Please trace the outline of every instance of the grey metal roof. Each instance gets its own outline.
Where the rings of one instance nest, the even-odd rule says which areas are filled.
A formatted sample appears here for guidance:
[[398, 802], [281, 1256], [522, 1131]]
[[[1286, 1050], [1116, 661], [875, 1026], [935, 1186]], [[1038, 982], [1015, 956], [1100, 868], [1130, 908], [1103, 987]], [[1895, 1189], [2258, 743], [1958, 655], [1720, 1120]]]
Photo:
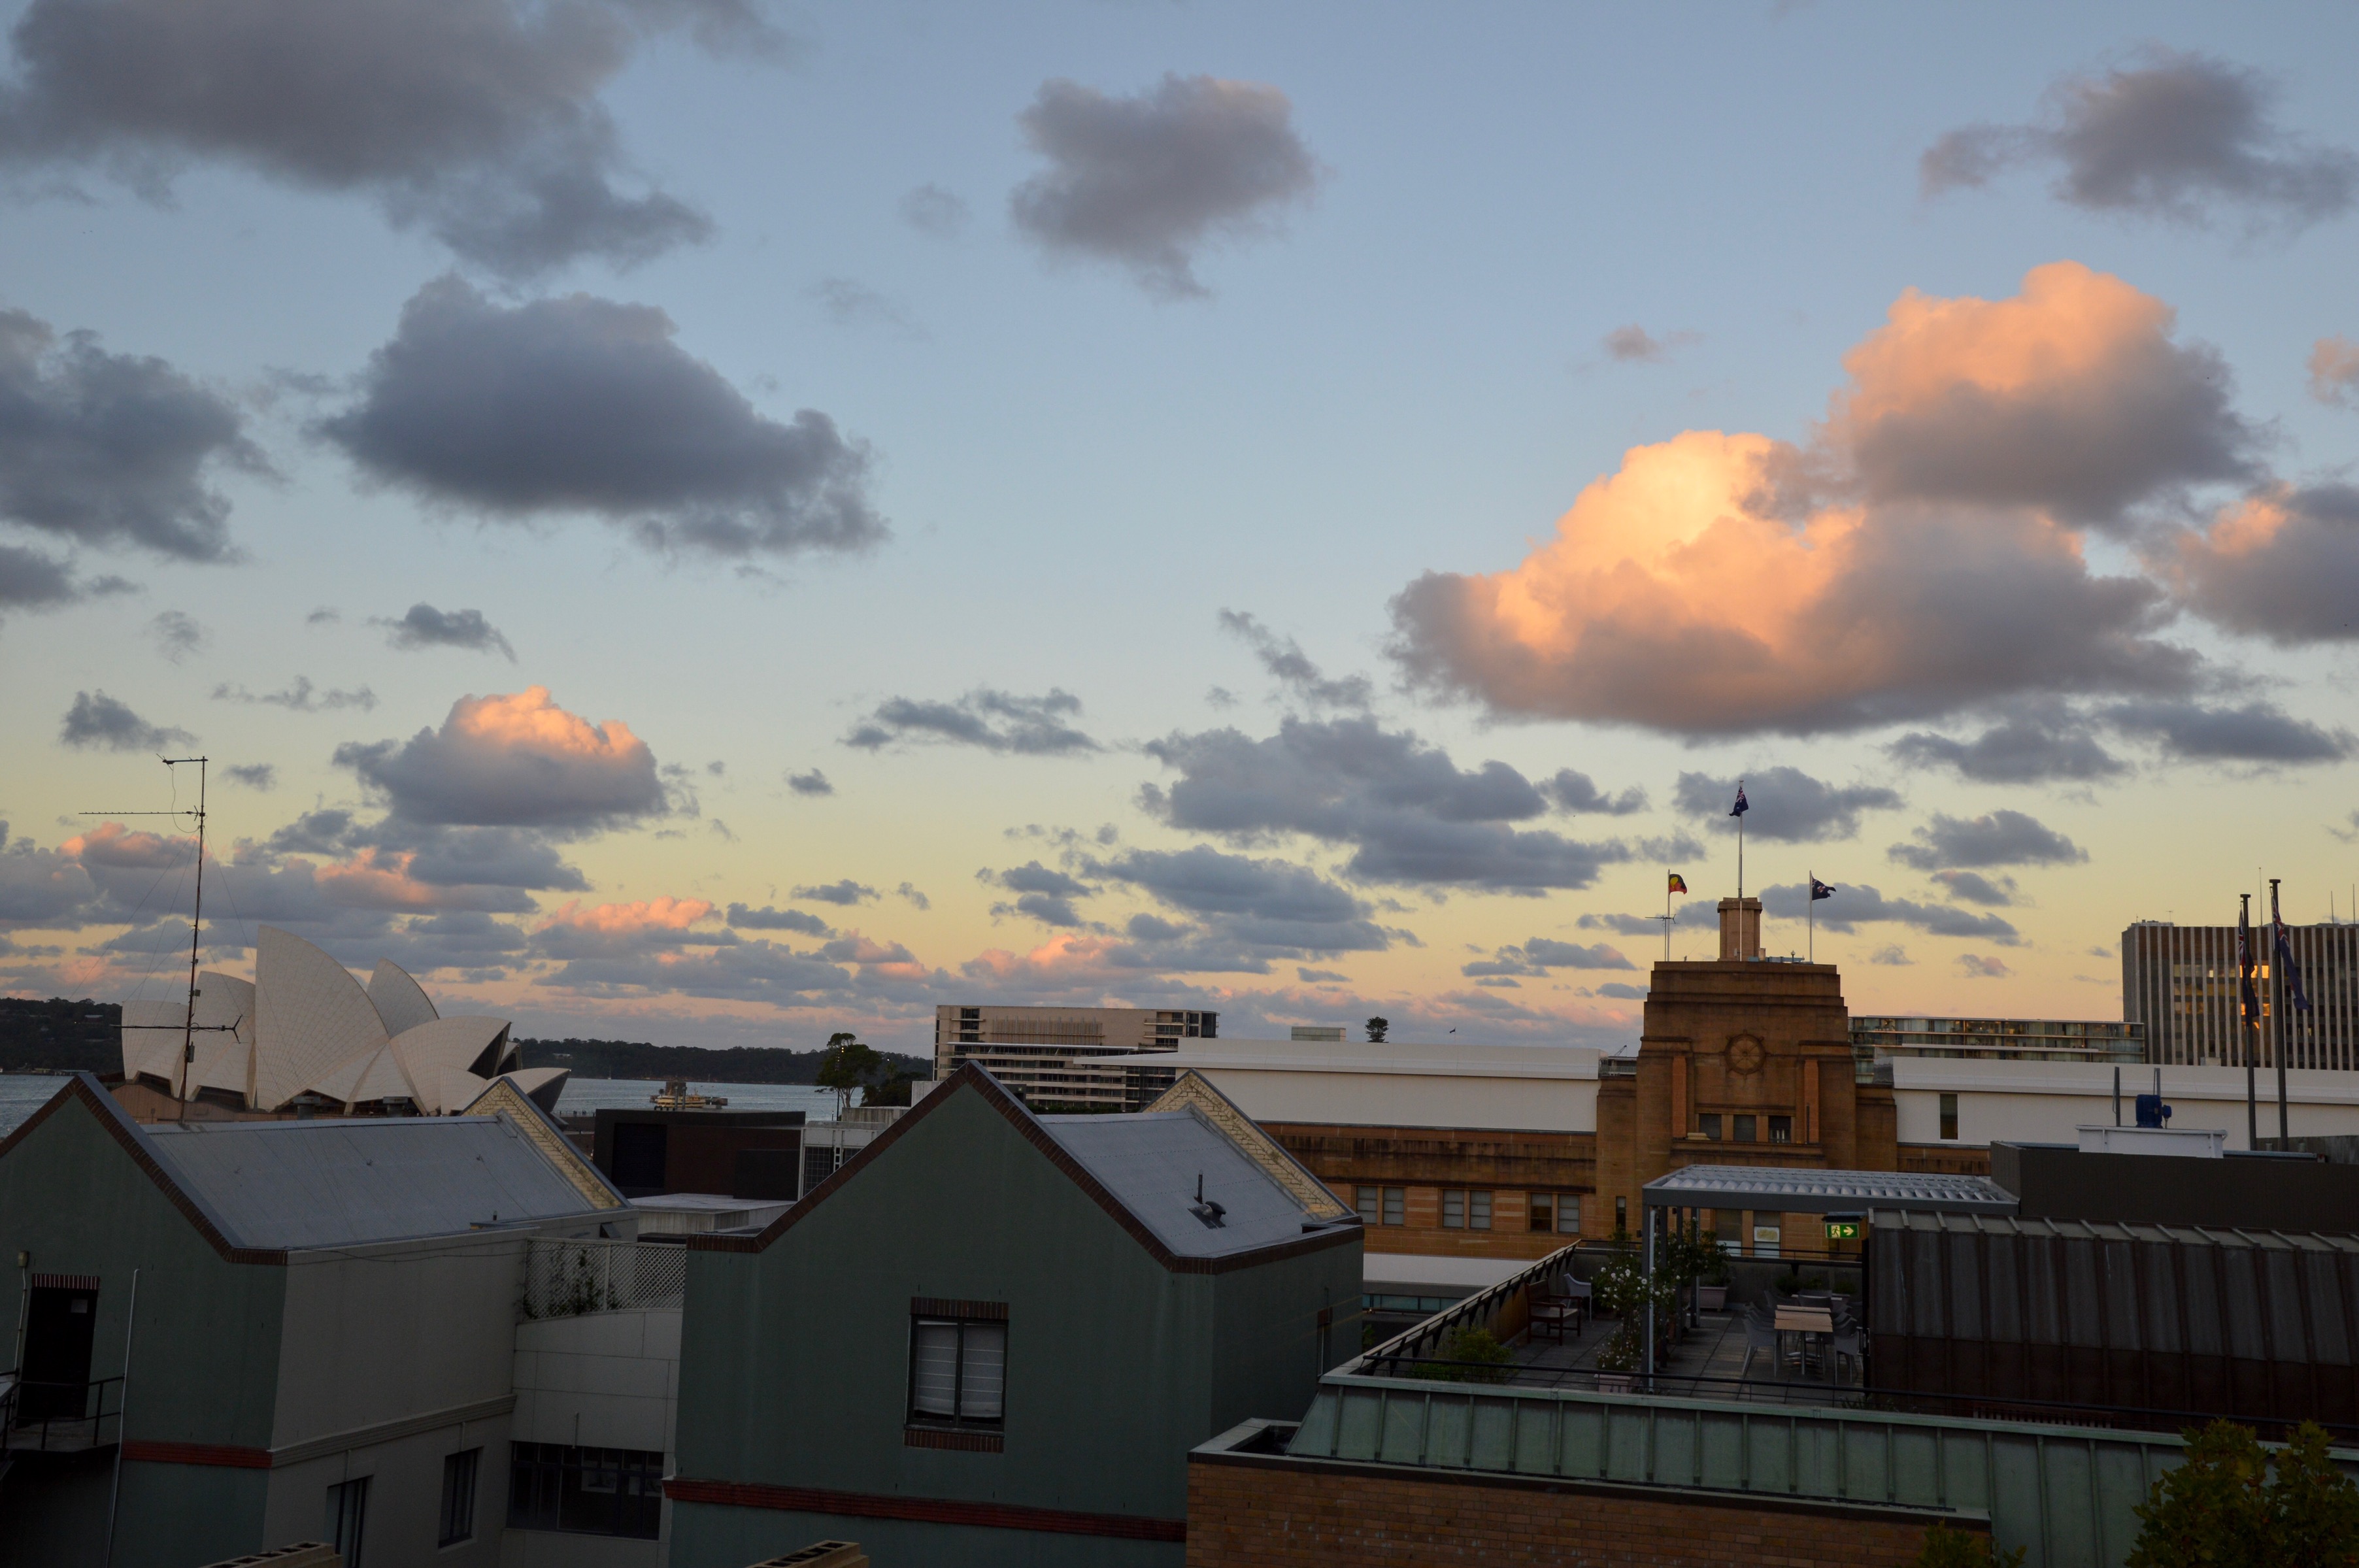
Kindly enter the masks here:
[[1878, 1209], [1919, 1212], [2013, 1214], [2018, 1206], [2017, 1198], [1984, 1176], [1767, 1167], [1698, 1165], [1678, 1170], [1646, 1184], [1643, 1201], [1649, 1206], [1745, 1208], [1797, 1213], [1839, 1213]]
[[[1174, 1254], [1214, 1258], [1297, 1239], [1319, 1220], [1220, 1129], [1191, 1109], [1175, 1112], [1039, 1116], [1043, 1129]], [[1204, 1196], [1224, 1209], [1219, 1226], [1208, 1226], [1192, 1211], [1200, 1174]]]
[[580, 1191], [510, 1123], [500, 1117], [368, 1118], [148, 1126], [139, 1129], [170, 1177], [200, 1202], [237, 1245], [265, 1248], [332, 1247], [462, 1233], [476, 1224], [526, 1222], [592, 1213]]

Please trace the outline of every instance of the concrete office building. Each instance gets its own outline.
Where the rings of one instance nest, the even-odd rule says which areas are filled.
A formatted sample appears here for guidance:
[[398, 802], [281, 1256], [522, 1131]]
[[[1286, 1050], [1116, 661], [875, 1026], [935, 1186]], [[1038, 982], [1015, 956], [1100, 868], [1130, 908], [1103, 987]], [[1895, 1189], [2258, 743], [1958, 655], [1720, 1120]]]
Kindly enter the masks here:
[[810, 1197], [758, 1236], [695, 1237], [690, 1244], [670, 1562], [676, 1568], [739, 1568], [824, 1537], [858, 1541], [878, 1562], [937, 1564], [1178, 1564], [1184, 1561], [1187, 1451], [1256, 1410], [1301, 1410], [1323, 1369], [1359, 1345], [1360, 1227], [1353, 1216], [1217, 1095], [1136, 1116], [1038, 1116], [972, 1064], [929, 1094]]
[[520, 1274], [535, 1240], [582, 1247], [634, 1228], [633, 1212], [512, 1084], [499, 1115], [141, 1125], [84, 1073], [0, 1145], [0, 1249], [24, 1270], [26, 1334], [6, 1421], [11, 1465], [0, 1484], [0, 1563], [97, 1563], [107, 1532], [111, 1474], [120, 1454], [113, 1562], [125, 1567], [184, 1568], [302, 1540], [331, 1540], [352, 1563], [500, 1563]]
[[1848, 1025], [1855, 1056], [1863, 1065], [1904, 1059], [2046, 1061], [2139, 1064], [2146, 1061], [2143, 1024], [2105, 1020], [2048, 1020], [1853, 1015]]
[[[2121, 940], [2124, 1018], [2143, 1025], [2149, 1062], [2169, 1065], [2241, 1065], [2246, 1058], [2248, 1031], [2242, 1021], [2234, 926], [2184, 926], [2160, 921], [2139, 921], [2124, 930]], [[2264, 1066], [2275, 1065], [2281, 1038], [2288, 1066], [2345, 1071], [2359, 1069], [2359, 924], [2288, 926], [2289, 943], [2312, 1009], [2305, 1014], [2290, 1007], [2281, 1018], [2276, 1011], [2272, 942], [2267, 928], [2256, 927], [2256, 990], [2263, 1007], [2256, 1059]]]
[[1207, 1011], [944, 1005], [937, 1007], [934, 1075], [943, 1081], [969, 1061], [982, 1066], [1028, 1104], [1044, 1108], [1138, 1109], [1147, 1100], [1125, 1096], [1135, 1090], [1120, 1070], [1103, 1066], [1104, 1058], [1175, 1049], [1183, 1041], [1218, 1037], [1218, 1013]]

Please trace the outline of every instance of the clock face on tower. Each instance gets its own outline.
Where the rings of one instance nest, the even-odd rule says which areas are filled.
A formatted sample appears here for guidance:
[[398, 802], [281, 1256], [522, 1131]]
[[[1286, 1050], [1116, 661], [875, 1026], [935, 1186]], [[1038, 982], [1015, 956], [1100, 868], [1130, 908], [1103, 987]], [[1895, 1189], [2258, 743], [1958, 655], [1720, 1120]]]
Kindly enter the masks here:
[[1760, 1070], [1763, 1059], [1763, 1051], [1758, 1041], [1749, 1037], [1739, 1037], [1731, 1043], [1727, 1052], [1727, 1062], [1730, 1070], [1741, 1074], [1750, 1074]]

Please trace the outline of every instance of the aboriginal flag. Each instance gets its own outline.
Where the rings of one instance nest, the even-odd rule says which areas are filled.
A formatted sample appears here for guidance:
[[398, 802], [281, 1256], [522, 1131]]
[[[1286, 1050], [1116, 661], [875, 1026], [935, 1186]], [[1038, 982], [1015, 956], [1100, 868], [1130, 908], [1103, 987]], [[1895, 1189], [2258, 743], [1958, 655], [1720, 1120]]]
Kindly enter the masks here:
[[1689, 889], [1681, 875], [1674, 873], [1669, 875], [1668, 891], [1674, 894], [1687, 894]]

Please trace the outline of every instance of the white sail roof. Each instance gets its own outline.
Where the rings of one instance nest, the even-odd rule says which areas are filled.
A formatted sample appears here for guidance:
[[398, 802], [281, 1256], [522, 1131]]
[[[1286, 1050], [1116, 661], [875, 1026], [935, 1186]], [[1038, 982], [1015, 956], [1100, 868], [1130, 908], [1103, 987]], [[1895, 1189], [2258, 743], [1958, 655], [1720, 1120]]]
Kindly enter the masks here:
[[388, 1043], [389, 1037], [375, 1005], [348, 971], [325, 952], [292, 933], [267, 925], [258, 928], [256, 966], [257, 1012], [253, 1105], [259, 1109], [278, 1109], [306, 1086], [342, 1067], [350, 1060]]
[[435, 1021], [440, 1016], [433, 1003], [413, 977], [389, 959], [380, 959], [367, 986], [367, 995], [375, 1007], [387, 1035], [395, 1038], [420, 1025]]

